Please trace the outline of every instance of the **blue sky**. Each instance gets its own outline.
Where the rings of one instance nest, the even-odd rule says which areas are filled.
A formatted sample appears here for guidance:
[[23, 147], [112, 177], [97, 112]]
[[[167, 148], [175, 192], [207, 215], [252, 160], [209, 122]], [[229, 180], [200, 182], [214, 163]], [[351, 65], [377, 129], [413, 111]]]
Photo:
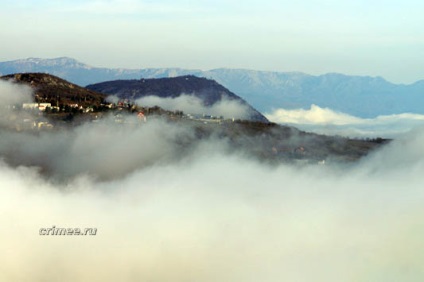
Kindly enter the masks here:
[[135, 0], [59, 1], [18, 1], [0, 0], [0, 15], [1, 61], [32, 57], [49, 58], [63, 56], [70, 56], [93, 66], [138, 68], [153, 67], [175, 67], [209, 69], [223, 67], [278, 71], [300, 71], [312, 74], [321, 74], [329, 72], [339, 72], [348, 74], [380, 76], [394, 82], [411, 83], [424, 78], [424, 2], [416, 0], [393, 1], [371, 0], [303, 0], [295, 1], [255, 0], [235, 1], [175, 0], [139, 1]]

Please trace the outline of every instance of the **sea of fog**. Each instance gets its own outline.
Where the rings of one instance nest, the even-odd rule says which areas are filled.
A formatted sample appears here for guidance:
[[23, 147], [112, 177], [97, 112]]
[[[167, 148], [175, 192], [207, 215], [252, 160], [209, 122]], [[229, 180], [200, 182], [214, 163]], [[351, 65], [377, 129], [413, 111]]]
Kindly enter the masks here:
[[[0, 130], [0, 245], [0, 281], [277, 281], [341, 281], [406, 282], [424, 280], [424, 239], [424, 146], [424, 129], [413, 126], [389, 144], [349, 167], [270, 165], [261, 163], [240, 153], [228, 153], [225, 142], [212, 138], [199, 143], [188, 151], [181, 153], [178, 141], [193, 133], [190, 129], [176, 126], [157, 119], [139, 127], [111, 124], [107, 119], [99, 124], [85, 124], [72, 129], [34, 134]], [[39, 234], [40, 228], [66, 228], [98, 228], [95, 236], [52, 236]], [[0, 96], [13, 100], [28, 95], [28, 90], [0, 83]], [[3, 116], [8, 114], [6, 108], [1, 108]]]
[[316, 105], [311, 105], [310, 109], [297, 109], [293, 110], [279, 109], [267, 114], [266, 117], [271, 121], [281, 124], [294, 126], [305, 131], [328, 135], [338, 135], [353, 138], [375, 138], [379, 137], [386, 138], [398, 138], [414, 129], [424, 126], [424, 115], [411, 113], [396, 114], [383, 116], [378, 116], [374, 118], [360, 118], [326, 108], [322, 108]]

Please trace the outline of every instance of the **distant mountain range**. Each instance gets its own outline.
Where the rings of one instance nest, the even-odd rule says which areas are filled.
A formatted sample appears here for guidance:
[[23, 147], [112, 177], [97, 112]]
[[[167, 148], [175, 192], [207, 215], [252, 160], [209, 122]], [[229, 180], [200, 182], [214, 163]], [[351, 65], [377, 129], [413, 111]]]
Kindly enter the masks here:
[[0, 62], [0, 71], [2, 75], [21, 72], [46, 72], [60, 77], [82, 86], [110, 80], [173, 77], [191, 75], [213, 79], [244, 99], [261, 112], [270, 112], [274, 109], [283, 108], [287, 109], [308, 108], [313, 104], [364, 118], [369, 118], [381, 115], [399, 114], [406, 112], [424, 114], [424, 80], [409, 85], [395, 84], [389, 82], [380, 77], [358, 76], [350, 76], [336, 73], [314, 76], [302, 73], [272, 72], [237, 69], [216, 69], [207, 71], [173, 68], [151, 69], [113, 69], [92, 67], [70, 58], [63, 57], [55, 59], [40, 59], [34, 58], [5, 62]]

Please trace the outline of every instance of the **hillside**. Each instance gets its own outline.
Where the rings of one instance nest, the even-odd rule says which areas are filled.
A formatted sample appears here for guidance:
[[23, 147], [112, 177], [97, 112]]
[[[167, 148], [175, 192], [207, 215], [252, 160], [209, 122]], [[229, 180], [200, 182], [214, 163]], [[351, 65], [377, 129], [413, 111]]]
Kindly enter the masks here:
[[406, 112], [424, 114], [424, 81], [419, 81], [411, 85], [393, 84], [380, 77], [358, 76], [352, 76], [340, 74], [327, 74], [315, 76], [297, 72], [273, 72], [238, 69], [216, 69], [207, 71], [172, 68], [154, 69], [119, 69], [97, 68], [79, 62], [73, 59], [64, 57], [55, 59], [40, 59], [34, 58], [5, 62], [0, 62], [0, 73], [5, 74], [20, 72], [45, 72], [59, 76], [82, 86], [103, 81], [123, 79], [158, 78], [191, 75], [213, 79], [241, 97], [258, 110], [265, 113], [278, 108], [292, 109], [301, 108], [307, 109], [313, 104], [360, 117], [369, 118], [384, 115], [398, 114]]
[[201, 100], [206, 107], [212, 106], [224, 99], [231, 101], [236, 101], [249, 108], [249, 119], [257, 121], [265, 122], [269, 121], [264, 116], [248, 104], [244, 100], [213, 80], [191, 76], [179, 76], [181, 77], [153, 79], [127, 80], [119, 80], [100, 83], [86, 86], [88, 89], [102, 93], [106, 95], [115, 95], [122, 99], [127, 99], [134, 100], [148, 96], [156, 96], [162, 98], [176, 98], [183, 94], [195, 96]]
[[61, 106], [75, 104], [85, 107], [94, 106], [98, 107], [104, 100], [106, 96], [103, 94], [90, 90], [84, 88], [52, 75], [43, 73], [19, 73], [15, 74], [0, 77], [0, 79], [12, 81], [16, 83], [25, 84], [34, 89], [34, 97], [36, 102], [50, 103], [54, 106]]
[[326, 136], [302, 131], [295, 128], [271, 123], [266, 123], [243, 121], [224, 124], [218, 127], [210, 125], [198, 124], [196, 128], [202, 138], [209, 136], [219, 136], [224, 139], [228, 139], [231, 147], [233, 151], [237, 151], [272, 163], [293, 162], [300, 164], [322, 164], [335, 162], [338, 163], [347, 163], [358, 160], [391, 141], [389, 140], [380, 138], [367, 140], [352, 139], [334, 136]]

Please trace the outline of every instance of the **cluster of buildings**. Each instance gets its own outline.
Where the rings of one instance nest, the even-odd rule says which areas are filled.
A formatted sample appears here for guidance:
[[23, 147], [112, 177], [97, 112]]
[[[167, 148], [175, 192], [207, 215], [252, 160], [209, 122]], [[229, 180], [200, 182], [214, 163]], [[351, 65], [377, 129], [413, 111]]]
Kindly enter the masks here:
[[[50, 103], [23, 103], [22, 106], [18, 105], [9, 105], [5, 106], [6, 111], [2, 113], [0, 117], [1, 121], [1, 126], [7, 128], [19, 131], [36, 130], [46, 130], [54, 128], [53, 124], [46, 120], [42, 115], [38, 114], [34, 114], [34, 111], [38, 113], [44, 111], [48, 108], [52, 107]], [[20, 109], [25, 111], [19, 111]]]
[[[59, 112], [61, 111], [61, 108], [58, 106], [54, 106], [53, 107], [51, 103], [23, 103], [22, 105], [22, 109], [27, 110], [34, 110], [45, 111], [49, 109], [49, 110]], [[63, 111], [66, 111], [66, 108], [73, 110], [71, 109], [79, 110], [86, 113], [94, 111], [93, 107], [88, 107], [84, 108], [83, 106], [79, 105], [76, 103], [72, 104], [69, 104], [62, 108], [62, 112]]]
[[202, 114], [204, 115], [186, 114], [182, 117], [190, 120], [202, 122], [207, 124], [208, 123], [216, 123], [220, 124], [224, 121], [224, 117], [222, 116], [217, 116]]
[[[23, 103], [22, 105], [22, 109], [27, 110], [35, 110], [37, 109], [41, 111], [46, 111], [47, 108], [53, 108], [51, 104], [52, 103]], [[59, 109], [60, 108], [55, 106], [55, 107], [58, 111]]]

